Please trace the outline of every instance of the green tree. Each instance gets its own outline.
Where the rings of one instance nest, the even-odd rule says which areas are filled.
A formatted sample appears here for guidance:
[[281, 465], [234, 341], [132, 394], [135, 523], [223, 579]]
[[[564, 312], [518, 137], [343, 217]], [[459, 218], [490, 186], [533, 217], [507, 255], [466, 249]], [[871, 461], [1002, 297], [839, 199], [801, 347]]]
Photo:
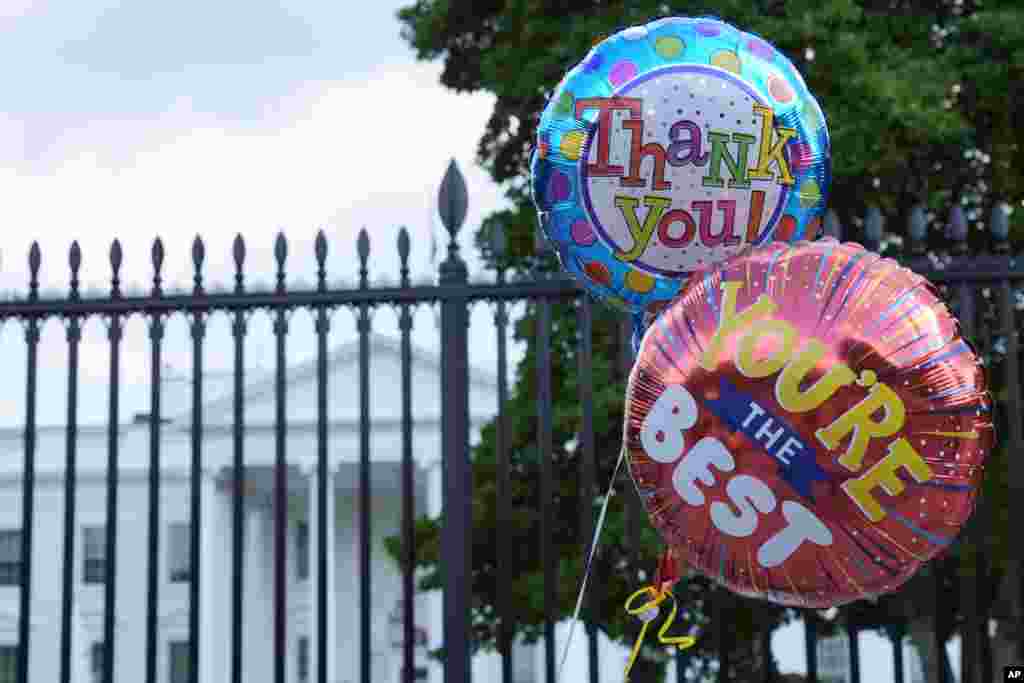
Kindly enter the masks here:
[[[478, 160], [506, 190], [514, 208], [489, 216], [476, 235], [479, 248], [494, 263], [487, 236], [500, 222], [509, 243], [500, 265], [522, 275], [558, 268], [552, 257], [534, 253], [535, 213], [527, 193], [528, 161], [541, 111], [564, 73], [586, 55], [596, 38], [666, 15], [713, 15], [769, 40], [794, 61], [825, 111], [832, 140], [833, 181], [829, 202], [856, 237], [866, 205], [875, 204], [887, 214], [890, 231], [900, 232], [911, 204], [921, 200], [929, 209], [929, 247], [943, 249], [943, 220], [952, 202], [966, 202], [973, 241], [984, 242], [989, 208], [1000, 198], [1018, 209], [1011, 217], [1014, 237], [1024, 239], [1024, 165], [1020, 137], [1024, 107], [1024, 10], [1016, 0], [797, 0], [720, 0], [713, 2], [644, 0], [419, 0], [398, 12], [403, 35], [423, 60], [443, 60], [442, 84], [459, 92], [488, 91], [497, 99], [479, 144]], [[489, 424], [475, 453], [474, 589], [478, 646], [495, 647], [497, 638], [495, 605], [499, 591], [511, 591], [516, 629], [531, 639], [539, 636], [543, 619], [537, 497], [535, 306], [515, 323], [515, 335], [528, 344], [527, 356], [517, 371], [508, 412], [514, 475], [512, 528], [495, 529], [495, 428]], [[581, 425], [577, 402], [576, 318], [569, 306], [555, 306], [553, 321], [554, 457], [559, 614], [570, 613], [583, 566], [580, 544], [580, 509], [595, 507], [600, 491], [579, 492], [577, 455], [572, 445]], [[625, 515], [622, 499], [610, 511], [588, 617], [613, 638], [631, 641], [637, 625], [621, 611], [622, 602], [653, 568], [661, 544], [655, 532], [641, 519], [638, 544], [629, 544], [629, 515]], [[607, 482], [617, 454], [625, 392], [620, 315], [597, 305], [594, 329], [594, 425], [599, 458], [598, 485]], [[719, 636], [729, 636], [738, 680], [754, 680], [769, 663], [756, 636], [788, 618], [785, 609], [718, 593], [718, 618], [727, 620], [728, 630], [707, 629], [695, 649], [698, 660], [713, 657]], [[425, 586], [440, 586], [439, 525], [424, 518], [417, 525], [417, 565], [428, 570]], [[498, 542], [515, 546], [513, 586], [498, 586], [495, 568]], [[706, 582], [696, 578], [687, 585], [695, 620], [708, 619]], [[643, 680], [656, 680], [665, 654], [645, 649]], [[881, 622], [901, 611], [882, 600], [875, 616]]]

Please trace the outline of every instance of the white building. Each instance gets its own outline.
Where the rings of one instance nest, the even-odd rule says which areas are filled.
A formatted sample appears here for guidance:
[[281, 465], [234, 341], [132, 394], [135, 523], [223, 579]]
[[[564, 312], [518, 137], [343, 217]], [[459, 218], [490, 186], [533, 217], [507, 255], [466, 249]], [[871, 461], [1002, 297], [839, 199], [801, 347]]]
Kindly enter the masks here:
[[841, 631], [834, 635], [821, 638], [817, 641], [817, 654], [818, 678], [820, 683], [850, 683], [850, 669], [849, 638], [845, 632]]
[[[904, 652], [905, 672], [904, 679], [906, 683], [926, 683], [926, 677], [922, 658], [915, 646], [909, 643], [904, 643]], [[954, 670], [954, 678], [959, 681], [959, 673]]]
[[[200, 625], [201, 682], [228, 681], [230, 669], [232, 497], [227, 486], [231, 476], [233, 401], [231, 375], [209, 374], [204, 385], [201, 566], [193, 567], [189, 557], [191, 378], [166, 373], [162, 388], [163, 413], [170, 418], [162, 432], [162, 450], [158, 675], [161, 682], [178, 683], [188, 666], [189, 573], [201, 571]], [[329, 359], [329, 443], [330, 459], [328, 615], [333, 650], [328, 653], [328, 680], [337, 683], [359, 682], [358, 456], [359, 452], [358, 345], [352, 344], [336, 350]], [[372, 681], [398, 682], [401, 664], [401, 574], [383, 548], [383, 538], [398, 533], [401, 521], [400, 460], [401, 456], [400, 347], [396, 341], [373, 336], [371, 344], [372, 571]], [[317, 643], [315, 602], [316, 556], [316, 365], [311, 363], [290, 368], [287, 375], [288, 535], [288, 681], [316, 681]], [[244, 680], [248, 683], [271, 683], [273, 670], [272, 509], [275, 399], [273, 377], [248, 376], [245, 399], [247, 481], [244, 576]], [[146, 640], [149, 428], [147, 416], [120, 427], [120, 477], [117, 530], [116, 682], [135, 683], [143, 679]], [[63, 567], [65, 427], [45, 425], [38, 430], [29, 682], [46, 683], [58, 680]], [[73, 666], [75, 683], [91, 683], [102, 665], [99, 648], [103, 637], [107, 426], [84, 424], [78, 430]], [[18, 629], [20, 554], [23, 429], [0, 429], [0, 683], [11, 683]], [[412, 364], [417, 514], [440, 512], [440, 359], [416, 350]], [[426, 657], [427, 650], [442, 646], [443, 628], [440, 594], [418, 595], [416, 624], [427, 643], [417, 648], [418, 666], [426, 668], [428, 683], [441, 683], [441, 666]], [[480, 426], [496, 411], [496, 384], [488, 374], [471, 371], [470, 407], [474, 442]], [[543, 677], [541, 648], [518, 648], [516, 683], [534, 683]], [[619, 681], [626, 652], [605, 642], [601, 647], [602, 679]], [[581, 680], [586, 676], [585, 637], [578, 629], [567, 680]], [[475, 681], [500, 681], [498, 657], [486, 654], [474, 660]], [[125, 406], [121, 412], [130, 416], [140, 406]], [[90, 401], [88, 387], [82, 385], [82, 401]]]
[[[850, 677], [849, 637], [843, 630], [834, 635], [818, 639], [818, 675], [820, 683], [849, 683]], [[903, 642], [904, 682], [909, 683], [925, 683], [925, 676], [921, 657], [917, 649], [907, 638]], [[862, 664], [862, 680], [868, 683], [868, 679], [864, 673], [863, 646], [861, 650]], [[959, 678], [954, 672], [954, 678]]]

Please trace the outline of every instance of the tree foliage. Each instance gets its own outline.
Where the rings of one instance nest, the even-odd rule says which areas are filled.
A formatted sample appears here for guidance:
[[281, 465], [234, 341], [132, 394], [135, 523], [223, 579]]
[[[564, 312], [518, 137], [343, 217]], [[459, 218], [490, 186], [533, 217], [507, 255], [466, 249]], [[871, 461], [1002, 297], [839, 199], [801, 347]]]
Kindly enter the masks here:
[[[1014, 0], [718, 0], [712, 2], [639, 0], [419, 0], [399, 11], [402, 34], [422, 60], [443, 60], [442, 84], [459, 92], [488, 91], [497, 99], [479, 143], [478, 160], [513, 199], [513, 207], [488, 217], [477, 233], [477, 244], [489, 261], [496, 262], [487, 237], [500, 222], [509, 243], [499, 265], [523, 276], [558, 268], [552, 258], [534, 253], [535, 216], [527, 191], [528, 161], [542, 108], [565, 72], [583, 58], [596, 39], [661, 16], [715, 16], [769, 40], [794, 62], [825, 111], [832, 141], [833, 182], [829, 202], [856, 239], [866, 205], [878, 205], [888, 218], [888, 231], [900, 233], [911, 204], [922, 201], [928, 209], [930, 248], [945, 248], [944, 221], [952, 202], [962, 202], [970, 221], [972, 242], [987, 245], [986, 223], [992, 203], [1001, 199], [1018, 210], [1011, 216], [1014, 237], [1024, 239], [1024, 162], [1019, 131], [1024, 121], [1024, 9]], [[495, 423], [488, 424], [474, 453], [474, 592], [477, 645], [493, 648], [497, 637], [496, 607], [499, 592], [511, 591], [515, 629], [530, 639], [540, 635], [543, 618], [539, 529], [535, 335], [536, 306], [515, 323], [515, 335], [529, 345], [525, 361], [518, 367], [508, 412], [514, 480], [511, 524], [496, 527]], [[577, 379], [577, 320], [570, 306], [555, 306], [552, 329], [553, 451], [559, 615], [570, 614], [583, 567], [580, 510], [595, 510], [601, 491], [579, 491], [579, 457], [573, 446], [580, 427]], [[631, 544], [621, 499], [610, 512], [591, 592], [595, 597], [587, 617], [614, 638], [631, 639], [637, 626], [620, 609], [627, 595], [649, 577], [661, 542], [648, 523], [639, 524], [640, 542]], [[625, 378], [621, 363], [620, 315], [595, 306], [593, 387], [599, 487], [609, 480], [620, 442]], [[738, 680], [754, 680], [753, 669], [770, 664], [757, 656], [757, 634], [787, 618], [785, 610], [717, 592], [718, 618], [728, 620], [727, 630], [707, 629], [696, 648], [699, 657], [712, 655], [719, 637], [730, 637]], [[439, 521], [421, 519], [417, 527], [417, 566], [427, 570], [424, 586], [440, 587]], [[708, 619], [707, 584], [696, 578], [688, 584], [693, 621]], [[503, 546], [514, 578], [511, 586], [498, 585], [497, 559]], [[880, 623], [906, 606], [882, 600], [871, 618]], [[646, 651], [653, 675], [663, 654]], [[956, 571], [936, 562], [936, 571]]]

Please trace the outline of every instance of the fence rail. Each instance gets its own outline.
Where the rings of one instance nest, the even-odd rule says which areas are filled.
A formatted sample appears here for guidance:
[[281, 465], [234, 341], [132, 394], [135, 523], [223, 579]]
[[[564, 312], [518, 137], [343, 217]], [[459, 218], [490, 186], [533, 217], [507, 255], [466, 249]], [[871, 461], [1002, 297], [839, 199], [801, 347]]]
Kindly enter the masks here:
[[[442, 545], [444, 560], [445, 683], [467, 683], [470, 679], [472, 576], [472, 469], [469, 447], [468, 309], [472, 302], [492, 301], [497, 332], [497, 517], [499, 525], [512, 519], [507, 376], [508, 303], [523, 301], [536, 303], [537, 435], [541, 455], [540, 538], [544, 585], [544, 681], [554, 683], [557, 559], [552, 539], [555, 526], [551, 457], [553, 395], [560, 389], [551, 385], [552, 305], [557, 301], [575, 302], [579, 331], [580, 481], [584, 491], [595, 491], [598, 459], [593, 430], [593, 315], [590, 301], [572, 281], [555, 276], [509, 282], [501, 269], [493, 282], [471, 282], [454, 240], [462, 221], [449, 186], [445, 216], [452, 239], [436, 285], [412, 285], [409, 276], [409, 236], [404, 229], [399, 233], [400, 285], [374, 288], [368, 283], [369, 236], [361, 231], [356, 246], [360, 269], [358, 286], [339, 288], [327, 285], [327, 240], [321, 232], [315, 242], [316, 287], [296, 292], [286, 285], [287, 242], [282, 234], [275, 241], [276, 287], [267, 293], [246, 290], [245, 244], [240, 236], [234, 241], [234, 290], [210, 293], [204, 286], [205, 247], [198, 237], [193, 245], [193, 291], [165, 293], [162, 276], [164, 249], [158, 238], [152, 247], [153, 285], [149, 295], [123, 295], [120, 284], [121, 246], [115, 239], [110, 251], [111, 281], [107, 296], [82, 296], [78, 278], [82, 255], [76, 242], [69, 251], [69, 291], [66, 297], [40, 297], [38, 276], [42, 257], [37, 243], [29, 250], [29, 281], [26, 296], [0, 303], [0, 322], [22, 322], [27, 350], [20, 557], [21, 569], [17, 681], [28, 683], [31, 622], [33, 532], [37, 436], [36, 402], [40, 328], [45, 319], [58, 319], [64, 324], [68, 351], [62, 595], [74, 596], [79, 357], [82, 322], [96, 316], [108, 324], [109, 374], [105, 615], [102, 681], [112, 683], [118, 660], [113, 629], [118, 596], [116, 574], [122, 328], [128, 316], [141, 316], [148, 322], [151, 362], [149, 539], [145, 560], [147, 580], [145, 682], [165, 680], [157, 670], [158, 551], [160, 542], [161, 366], [165, 323], [172, 314], [187, 316], [192, 343], [191, 520], [190, 545], [194, 566], [201, 566], [201, 524], [206, 515], [199, 487], [204, 454], [203, 391], [205, 323], [214, 311], [230, 313], [233, 345], [232, 479], [240, 492], [246, 466], [243, 388], [248, 314], [259, 309], [272, 312], [276, 354], [275, 379], [273, 624], [274, 682], [285, 683], [287, 594], [285, 541], [287, 472], [286, 351], [289, 311], [306, 308], [315, 314], [317, 398], [316, 462], [317, 490], [316, 682], [328, 683], [329, 625], [327, 618], [328, 471], [331, 462], [328, 426], [328, 337], [331, 310], [346, 307], [358, 312], [359, 364], [359, 500], [370, 498], [371, 371], [369, 354], [370, 312], [375, 306], [398, 306], [401, 338], [401, 532], [405, 557], [402, 580], [403, 640], [403, 683], [414, 681], [413, 467], [411, 309], [424, 303], [440, 305], [441, 395], [445, 514]], [[1022, 262], [1009, 253], [1005, 208], [996, 207], [991, 218], [991, 253], [968, 255], [966, 223], [956, 208], [949, 217], [951, 248], [946, 260], [929, 259], [924, 248], [923, 211], [911, 211], [907, 250], [890, 254], [936, 283], [959, 313], [964, 334], [979, 348], [991, 367], [1001, 367], [999, 400], [1005, 427], [1002, 439], [1009, 453], [1023, 454], [1019, 311], [1024, 307]], [[243, 682], [244, 550], [242, 495], [232, 501], [230, 681]], [[972, 585], [964, 579], [964, 683], [991, 680], [992, 662], [983, 660], [988, 632], [981, 573]], [[370, 507], [360, 505], [359, 599], [360, 673], [363, 683], [382, 680], [371, 669]], [[189, 578], [189, 681], [202, 681], [199, 610], [202, 576], [194, 570]], [[72, 681], [72, 599], [63, 600], [59, 655], [60, 683]], [[510, 596], [498, 591], [503, 682], [512, 682]], [[1020, 564], [1005, 584], [1002, 620], [1021, 626]], [[816, 615], [807, 614], [807, 677], [817, 681]], [[861, 242], [878, 251], [884, 240], [878, 212], [869, 212]], [[598, 682], [597, 624], [587, 623], [589, 681]], [[1020, 458], [1010, 458], [1010, 488], [1016, 492], [1024, 482]], [[583, 506], [581, 525], [584, 550], [593, 530], [592, 511]], [[633, 541], [643, 513], [634, 504], [629, 510]], [[842, 238], [836, 215], [830, 213], [825, 232]], [[510, 582], [508, 562], [498, 558], [499, 581]], [[727, 632], [719, 640], [719, 661], [728, 662]], [[902, 648], [894, 648], [897, 681], [902, 682]], [[677, 655], [677, 681], [685, 681], [686, 656]], [[495, 234], [494, 253], [502, 255], [505, 238]], [[1009, 498], [1020, 518], [1021, 495]], [[729, 666], [721, 668], [719, 681], [730, 680]], [[899, 644], [904, 636], [900, 625], [891, 632]], [[850, 652], [857, 663], [855, 637]], [[514, 552], [499, 543], [499, 553]], [[632, 359], [620, 359], [626, 371]]]

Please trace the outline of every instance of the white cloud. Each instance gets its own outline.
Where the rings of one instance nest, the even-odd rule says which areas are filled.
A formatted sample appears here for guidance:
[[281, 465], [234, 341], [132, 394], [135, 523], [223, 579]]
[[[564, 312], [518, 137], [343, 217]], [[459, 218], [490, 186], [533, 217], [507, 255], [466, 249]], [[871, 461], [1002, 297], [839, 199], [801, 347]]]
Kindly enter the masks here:
[[[186, 97], [162, 115], [144, 119], [96, 119], [41, 128], [35, 120], [0, 119], [0, 151], [9, 159], [0, 166], [0, 225], [5, 226], [0, 287], [21, 288], [26, 276], [25, 258], [31, 239], [39, 239], [44, 255], [44, 285], [61, 286], [66, 282], [66, 255], [71, 239], [79, 239], [84, 252], [84, 279], [98, 285], [107, 278], [106, 255], [111, 239], [120, 236], [125, 250], [125, 280], [148, 278], [149, 241], [159, 233], [168, 248], [167, 272], [187, 275], [189, 242], [197, 232], [207, 238], [211, 276], [217, 263], [229, 264], [230, 240], [241, 231], [253, 247], [268, 246], [281, 226], [291, 237], [310, 239], [316, 226], [329, 226], [335, 258], [346, 275], [354, 273], [354, 255], [341, 258], [359, 226], [367, 225], [375, 246], [387, 239], [387, 254], [374, 253], [376, 271], [397, 272], [397, 259], [391, 259], [395, 225], [406, 224], [414, 233], [414, 248], [423, 255], [428, 242], [427, 209], [450, 157], [458, 159], [471, 190], [471, 211], [464, 239], [482, 215], [500, 204], [500, 191], [474, 163], [476, 143], [492, 106], [490, 95], [457, 96], [437, 86], [437, 66], [423, 65], [343, 81], [308, 84], [289, 97], [270, 104], [260, 125], [223, 119], [195, 110]], [[25, 138], [44, 151], [35, 161], [24, 161]], [[308, 264], [308, 256], [291, 252]]]
[[3, 0], [0, 4], [0, 28], [3, 28], [3, 24], [4, 20], [13, 20], [34, 13], [43, 11], [49, 0]]
[[[91, 71], [116, 73], [126, 78], [148, 78], [157, 73], [179, 70], [188, 65], [235, 64], [259, 64], [275, 57], [309, 56], [317, 47], [312, 27], [300, 8], [290, 12], [279, 0], [220, 0], [216, 2], [201, 0], [179, 0], [173, 3], [149, 2], [119, 2], [99, 10], [88, 23], [88, 30], [67, 36], [57, 50], [63, 61], [87, 66]], [[87, 6], [92, 10], [98, 3], [93, 0]]]
[[[67, 292], [69, 243], [77, 238], [83, 250], [82, 287], [109, 287], [108, 254], [112, 238], [119, 237], [124, 251], [122, 286], [151, 286], [150, 248], [158, 234], [166, 244], [165, 284], [191, 285], [190, 243], [198, 232], [206, 240], [206, 284], [233, 284], [231, 241], [241, 231], [248, 244], [247, 282], [274, 283], [273, 239], [280, 228], [289, 236], [288, 275], [310, 282], [316, 274], [311, 241], [318, 227], [324, 227], [330, 239], [329, 274], [332, 280], [356, 277], [355, 236], [366, 225], [372, 239], [371, 276], [398, 277], [397, 226], [407, 225], [412, 235], [413, 269], [422, 276], [435, 272], [428, 262], [436, 189], [450, 158], [457, 158], [470, 190], [470, 211], [460, 241], [468, 261], [476, 260], [471, 235], [484, 215], [502, 205], [501, 191], [475, 163], [476, 144], [494, 103], [489, 95], [456, 96], [437, 85], [438, 66], [422, 65], [343, 81], [312, 83], [267, 107], [266, 116], [257, 124], [220, 118], [196, 110], [186, 97], [159, 117], [127, 119], [57, 120], [0, 118], [0, 217], [4, 237], [0, 252], [0, 290], [25, 292], [28, 278], [27, 255], [32, 240], [39, 240], [43, 257], [41, 287]], [[132, 319], [124, 345], [122, 386], [133, 405], [145, 405], [144, 386], [127, 378], [148, 376], [148, 342], [142, 320]], [[58, 325], [47, 325], [40, 348], [40, 383], [50, 397], [58, 393], [66, 371], [66, 342]], [[81, 344], [83, 379], [103, 385], [109, 354], [104, 326], [93, 319]], [[2, 328], [10, 400], [20, 400], [24, 379], [24, 345], [16, 325]], [[475, 308], [471, 360], [492, 367], [494, 327], [485, 307]], [[179, 318], [169, 330], [164, 358], [182, 368], [191, 364], [186, 325]], [[274, 353], [267, 320], [255, 318], [249, 363], [272, 364]], [[209, 337], [210, 367], [231, 366], [226, 324], [219, 318]], [[289, 342], [289, 363], [313, 351], [312, 327], [299, 315]], [[424, 310], [414, 334], [418, 345], [437, 346], [437, 333]], [[333, 343], [341, 343], [355, 334], [352, 316], [339, 313], [332, 328]], [[24, 158], [24, 139], [44, 140], [45, 155], [30, 164]], [[375, 316], [374, 331], [396, 335], [394, 316], [385, 311]], [[41, 422], [60, 422], [62, 402], [43, 401]], [[102, 420], [102, 413], [88, 414], [82, 420]]]

